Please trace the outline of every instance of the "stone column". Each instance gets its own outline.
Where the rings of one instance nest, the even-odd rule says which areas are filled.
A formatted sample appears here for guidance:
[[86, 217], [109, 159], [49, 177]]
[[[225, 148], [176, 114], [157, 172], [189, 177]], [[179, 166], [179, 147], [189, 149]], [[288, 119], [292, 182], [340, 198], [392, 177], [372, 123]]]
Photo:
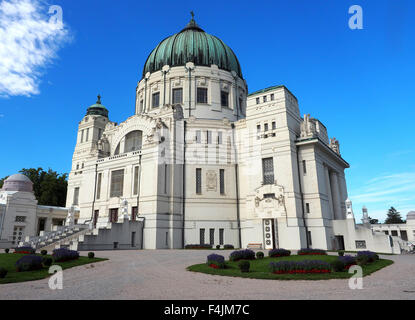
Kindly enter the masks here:
[[334, 211], [332, 195], [331, 187], [330, 183], [329, 174], [328, 166], [324, 165], [325, 176], [326, 180], [326, 193], [328, 198], [329, 204], [329, 209], [331, 214], [331, 218], [335, 219], [334, 218]]
[[341, 207], [340, 200], [340, 195], [339, 188], [338, 177], [336, 172], [330, 172], [330, 181], [332, 189], [332, 194], [334, 213], [334, 218], [337, 219], [342, 219]]

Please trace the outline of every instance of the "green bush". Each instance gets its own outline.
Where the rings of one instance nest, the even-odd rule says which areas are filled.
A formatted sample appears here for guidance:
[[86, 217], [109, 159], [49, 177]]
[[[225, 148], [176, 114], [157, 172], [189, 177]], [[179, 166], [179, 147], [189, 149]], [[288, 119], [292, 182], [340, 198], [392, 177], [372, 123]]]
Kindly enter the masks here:
[[42, 259], [40, 256], [32, 255], [25, 255], [18, 260], [15, 265], [16, 267], [17, 272], [22, 272], [38, 270], [42, 269]]
[[5, 278], [6, 274], [7, 276], [8, 270], [4, 269], [6, 268], [0, 267], [0, 278]]
[[216, 249], [220, 249], [220, 245], [216, 245]]
[[47, 250], [41, 250], [41, 255], [47, 255]]
[[331, 263], [331, 266], [334, 272], [340, 272], [344, 271], [345, 265], [341, 260], [336, 260]]
[[88, 254], [88, 258], [93, 259], [95, 255], [94, 252], [89, 252]]
[[51, 266], [53, 261], [51, 257], [43, 257], [42, 262], [44, 266], [49, 267]]
[[5, 253], [9, 253], [9, 250], [11, 249], [7, 248], [5, 249]]
[[343, 250], [339, 250], [341, 251], [338, 251], [338, 255], [340, 256], [344, 256], [345, 252]]
[[225, 244], [224, 247], [224, 249], [234, 249], [234, 246], [231, 244]]
[[250, 266], [250, 262], [246, 260], [241, 260], [238, 264], [238, 266], [241, 272], [249, 272]]
[[256, 258], [259, 259], [263, 259], [264, 257], [264, 253], [260, 251], [256, 253]]
[[369, 263], [369, 259], [368, 256], [364, 255], [357, 255], [356, 257], [356, 261], [359, 266], [363, 266], [368, 264]]

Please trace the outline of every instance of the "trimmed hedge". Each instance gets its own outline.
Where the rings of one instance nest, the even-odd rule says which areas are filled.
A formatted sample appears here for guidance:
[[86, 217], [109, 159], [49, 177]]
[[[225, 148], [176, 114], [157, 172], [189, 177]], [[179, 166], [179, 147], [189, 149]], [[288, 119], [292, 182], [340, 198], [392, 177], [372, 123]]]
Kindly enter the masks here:
[[42, 262], [44, 266], [49, 267], [51, 266], [53, 261], [52, 258], [48, 257], [43, 257]]
[[249, 260], [254, 260], [255, 258], [255, 253], [254, 251], [249, 249], [244, 249], [246, 250], [242, 250], [234, 251], [232, 252], [229, 257], [230, 261]]
[[264, 253], [260, 251], [256, 253], [256, 258], [259, 259], [263, 259], [264, 257]]
[[9, 253], [9, 250], [11, 249], [7, 248], [5, 249], [5, 253]]
[[47, 255], [47, 250], [41, 250], [41, 255]]
[[185, 245], [185, 249], [212, 249], [212, 245], [208, 244], [187, 244], [189, 245]]
[[6, 274], [7, 276], [8, 270], [2, 267], [0, 267], [0, 278], [5, 278]]
[[225, 258], [221, 255], [216, 254], [212, 254], [207, 256], [207, 265], [213, 268], [220, 269], [226, 268], [225, 267]]
[[95, 256], [94, 252], [89, 252], [88, 254], [88, 258], [93, 259]]
[[66, 261], [75, 260], [79, 258], [79, 254], [77, 251], [71, 250], [64, 248], [54, 249], [52, 256], [54, 261], [57, 262], [62, 262]]
[[331, 266], [328, 262], [317, 260], [305, 260], [303, 261], [285, 261], [271, 262], [269, 265], [271, 273], [281, 274], [290, 273], [288, 274], [303, 273], [331, 273]]
[[250, 268], [250, 262], [246, 260], [241, 260], [240, 262], [239, 260], [238, 266], [241, 272], [249, 272]]
[[26, 255], [28, 256], [24, 256], [17, 261], [15, 265], [16, 267], [17, 272], [24, 272], [28, 271], [39, 270], [43, 268], [42, 261], [42, 257], [34, 255]]
[[300, 250], [299, 250], [297, 254], [300, 255], [327, 255], [327, 252], [325, 250], [319, 249], [314, 249], [308, 248], [310, 249], [304, 248]]
[[282, 249], [270, 249], [268, 253], [269, 257], [277, 257], [290, 256], [292, 251], [284, 249], [280, 248]]
[[231, 244], [225, 244], [224, 247], [224, 249], [229, 249], [227, 250], [231, 249], [234, 249], [234, 246]]
[[358, 258], [362, 256], [365, 256], [367, 258], [367, 262], [371, 263], [372, 262], [379, 260], [379, 256], [374, 252], [370, 251], [359, 251], [356, 258]]

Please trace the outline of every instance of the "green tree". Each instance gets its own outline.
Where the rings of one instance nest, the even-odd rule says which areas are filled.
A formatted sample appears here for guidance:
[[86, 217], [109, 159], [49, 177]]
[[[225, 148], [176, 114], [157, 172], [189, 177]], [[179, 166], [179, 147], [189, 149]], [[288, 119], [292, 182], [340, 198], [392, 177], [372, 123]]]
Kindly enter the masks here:
[[370, 217], [368, 217], [370, 224], [378, 224], [379, 223], [378, 219], [374, 219]]
[[[66, 204], [67, 182], [67, 173], [59, 174], [51, 169], [45, 171], [41, 168], [28, 168], [30, 169], [23, 168], [20, 172], [28, 177], [33, 183], [33, 188], [34, 194], [40, 205], [59, 206], [64, 207]], [[0, 186], [2, 186], [3, 182], [7, 177], [0, 179]]]
[[394, 224], [405, 223], [402, 218], [399, 212], [393, 207], [391, 207], [388, 211], [386, 221], [385, 219], [385, 224]]

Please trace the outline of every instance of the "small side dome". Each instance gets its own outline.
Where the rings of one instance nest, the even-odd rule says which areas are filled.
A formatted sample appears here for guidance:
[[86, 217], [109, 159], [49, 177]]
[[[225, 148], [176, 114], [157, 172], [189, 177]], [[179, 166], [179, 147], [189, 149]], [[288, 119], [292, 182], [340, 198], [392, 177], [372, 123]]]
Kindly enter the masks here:
[[407, 220], [415, 220], [415, 211], [412, 211], [408, 212], [407, 216]]
[[108, 118], [108, 111], [105, 106], [104, 107], [101, 103], [101, 96], [99, 95], [96, 97], [98, 98], [96, 104], [92, 105], [87, 109], [87, 114], [85, 115], [100, 115], [105, 117]]
[[13, 174], [6, 179], [1, 190], [4, 191], [18, 191], [29, 192], [33, 192], [33, 184], [30, 179], [26, 176], [22, 174]]

